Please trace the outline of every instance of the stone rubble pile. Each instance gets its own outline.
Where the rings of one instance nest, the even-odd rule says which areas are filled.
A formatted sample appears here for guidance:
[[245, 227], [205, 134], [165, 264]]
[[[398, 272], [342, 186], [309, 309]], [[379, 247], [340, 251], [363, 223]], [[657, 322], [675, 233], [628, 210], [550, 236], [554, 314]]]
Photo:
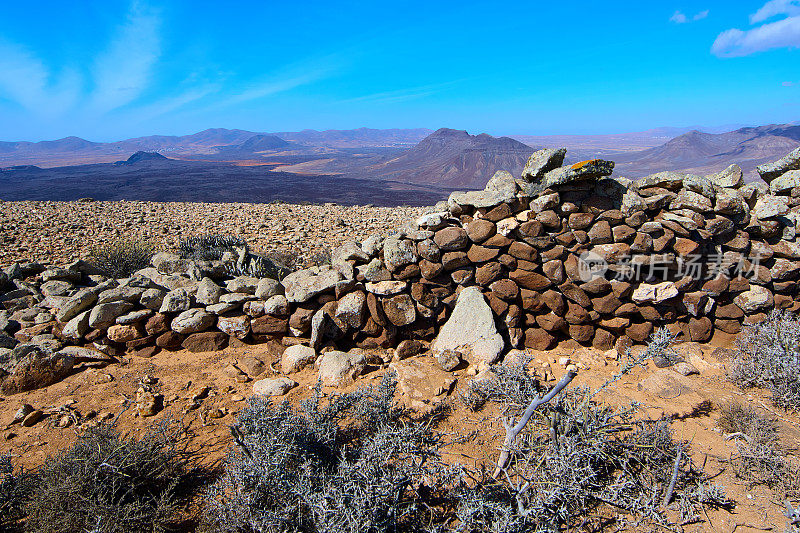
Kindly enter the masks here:
[[[162, 350], [210, 351], [234, 344], [282, 340], [288, 347], [280, 365], [287, 375], [314, 363], [325, 385], [346, 386], [369, 364], [369, 355], [358, 349], [397, 347], [396, 359], [421, 352], [428, 340], [443, 369], [452, 370], [462, 361], [496, 363], [511, 347], [546, 350], [565, 338], [603, 350], [645, 342], [654, 329], [664, 324], [685, 340], [704, 342], [718, 332], [733, 334], [773, 309], [799, 310], [800, 244], [796, 238], [800, 221], [800, 149], [758, 170], [766, 184], [745, 184], [737, 164], [709, 177], [664, 171], [635, 181], [612, 177], [613, 162], [598, 159], [563, 167], [565, 149], [535, 152], [519, 178], [498, 171], [483, 191], [456, 192], [430, 212], [388, 234], [347, 242], [331, 252], [331, 264], [293, 272], [281, 280], [227, 276], [224, 261], [197, 262], [164, 252], [154, 255], [151, 266], [126, 279], [108, 279], [80, 260], [64, 267], [45, 267], [35, 263], [15, 263], [0, 274], [0, 375], [4, 392], [18, 392], [60, 380], [80, 360], [100, 360], [126, 353], [147, 358]], [[291, 389], [292, 379], [259, 384], [266, 394]]]

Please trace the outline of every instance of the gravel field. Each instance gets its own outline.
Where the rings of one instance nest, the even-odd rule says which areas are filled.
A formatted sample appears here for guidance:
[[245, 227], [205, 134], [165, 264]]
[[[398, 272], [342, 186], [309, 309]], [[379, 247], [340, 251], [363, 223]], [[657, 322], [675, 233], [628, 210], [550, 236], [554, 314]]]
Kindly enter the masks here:
[[97, 202], [60, 202], [24, 201], [20, 202], [0, 202], [0, 265], [7, 265], [17, 261], [29, 260], [49, 264], [66, 264], [79, 258], [86, 258], [94, 247], [122, 237], [132, 237], [150, 240], [163, 249], [173, 248], [180, 239], [191, 236], [217, 233], [243, 236], [255, 251], [291, 253], [301, 265], [309, 263], [316, 253], [351, 239], [362, 240], [374, 233], [385, 233], [431, 209], [416, 207], [387, 207], [323, 205], [220, 203]]

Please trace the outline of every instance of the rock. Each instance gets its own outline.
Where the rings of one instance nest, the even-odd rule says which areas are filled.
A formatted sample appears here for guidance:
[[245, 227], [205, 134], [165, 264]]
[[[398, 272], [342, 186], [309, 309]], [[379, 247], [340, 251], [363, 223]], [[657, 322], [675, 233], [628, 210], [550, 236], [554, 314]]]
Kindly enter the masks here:
[[390, 369], [395, 372], [397, 380], [397, 388], [403, 396], [411, 400], [411, 406], [422, 408], [427, 404], [441, 402], [453, 390], [456, 380], [451, 374], [438, 368], [430, 359], [422, 358], [414, 358], [401, 361], [397, 361], [390, 364]]
[[274, 316], [287, 316], [290, 312], [290, 304], [284, 295], [277, 294], [268, 298], [263, 307], [263, 313]]
[[776, 178], [788, 171], [793, 170], [800, 170], [800, 146], [776, 162], [759, 165], [756, 169], [762, 179], [769, 184]]
[[531, 182], [540, 179], [544, 174], [561, 166], [562, 165], [567, 151], [565, 147], [558, 149], [544, 149], [534, 152], [529, 158], [521, 174], [522, 179]]
[[770, 192], [775, 195], [785, 194], [795, 188], [800, 187], [800, 170], [790, 170], [773, 180], [769, 185]]
[[89, 321], [90, 311], [84, 311], [67, 322], [62, 330], [61, 334], [65, 339], [73, 341], [81, 341], [89, 329]]
[[289, 324], [289, 319], [286, 317], [278, 317], [270, 315], [266, 315], [250, 320], [250, 326], [251, 332], [256, 335], [275, 335], [284, 333], [288, 330]]
[[414, 243], [412, 241], [402, 238], [398, 235], [392, 235], [386, 238], [384, 245], [384, 261], [387, 267], [391, 270], [395, 270], [406, 265], [417, 262], [418, 258]]
[[511, 200], [516, 196], [507, 190], [485, 190], [483, 191], [454, 192], [448, 197], [448, 206], [471, 206], [477, 208], [490, 208]]
[[421, 351], [423, 347], [422, 343], [418, 340], [412, 339], [407, 339], [400, 342], [395, 350], [394, 358], [397, 360], [401, 360], [418, 355]]
[[250, 295], [255, 295], [260, 280], [257, 278], [249, 276], [239, 276], [226, 282], [226, 289], [232, 293], [242, 293]]
[[30, 427], [34, 425], [43, 417], [44, 413], [42, 410], [33, 410], [25, 416], [21, 423], [25, 427]]
[[313, 348], [299, 344], [295, 344], [286, 348], [281, 358], [281, 370], [284, 374], [288, 374], [300, 371], [306, 366], [312, 364], [316, 361], [317, 356], [316, 352]]
[[677, 288], [673, 282], [663, 282], [658, 284], [648, 284], [642, 283], [634, 291], [632, 297], [633, 301], [637, 303], [644, 303], [649, 302], [656, 303], [660, 303], [677, 296], [679, 292]]
[[256, 288], [255, 295], [258, 298], [262, 300], [267, 300], [274, 296], [282, 294], [283, 290], [281, 283], [276, 280], [269, 278], [260, 279]]
[[208, 277], [204, 277], [199, 283], [197, 287], [197, 291], [195, 297], [196, 302], [201, 305], [206, 306], [217, 304], [221, 295], [225, 293], [225, 290]]
[[57, 320], [60, 322], [67, 322], [89, 308], [94, 305], [97, 300], [97, 294], [89, 290], [85, 290], [79, 292], [67, 302], [61, 306], [56, 316]]
[[461, 364], [462, 361], [460, 352], [453, 350], [444, 350], [444, 351], [436, 353], [436, 361], [443, 370], [448, 372], [452, 371]]
[[787, 214], [790, 208], [789, 207], [788, 198], [783, 196], [765, 195], [759, 197], [751, 211], [751, 215], [760, 220], [764, 220]]
[[126, 325], [135, 324], [143, 321], [153, 315], [153, 311], [149, 309], [142, 309], [133, 311], [121, 316], [116, 319], [116, 323], [122, 325]]
[[684, 376], [687, 376], [695, 374], [699, 374], [699, 371], [691, 364], [687, 362], [677, 362], [672, 368], [677, 372]]
[[115, 342], [123, 343], [137, 339], [144, 336], [143, 327], [132, 324], [130, 325], [114, 325], [108, 328], [107, 335], [109, 339]]
[[718, 173], [708, 176], [708, 178], [715, 186], [726, 188], [739, 188], [743, 183], [743, 173], [741, 168], [736, 164], [732, 164], [724, 170]]
[[17, 360], [12, 372], [2, 384], [2, 391], [6, 393], [11, 394], [44, 387], [61, 380], [69, 374], [75, 363], [74, 357], [60, 353], [49, 353], [35, 345], [20, 345], [15, 348], [13, 357]]
[[303, 303], [320, 294], [334, 289], [336, 285], [343, 277], [338, 272], [329, 268], [325, 269], [321, 269], [314, 267], [314, 268], [297, 271], [286, 276], [281, 282], [285, 290], [285, 295], [289, 302], [298, 303]]
[[368, 292], [382, 296], [396, 295], [406, 290], [408, 283], [404, 281], [394, 281], [388, 280], [374, 283], [370, 282], [366, 283], [365, 287]]
[[140, 297], [139, 303], [150, 310], [157, 311], [161, 308], [164, 298], [167, 293], [165, 290], [157, 288], [151, 288], [144, 291]]
[[401, 294], [387, 298], [382, 301], [384, 313], [391, 323], [397, 326], [404, 326], [413, 323], [416, 318], [416, 307], [410, 295], [406, 294]]
[[466, 230], [460, 227], [450, 226], [437, 231], [434, 236], [434, 243], [443, 251], [457, 251], [466, 248], [469, 243], [469, 239]]
[[341, 245], [333, 249], [331, 253], [331, 261], [333, 265], [352, 260], [357, 262], [364, 263], [368, 262], [370, 259], [370, 255], [364, 252], [362, 248], [354, 241], [350, 240], [351, 241], [346, 241]]
[[203, 352], [218, 351], [223, 349], [227, 346], [229, 337], [225, 334], [218, 331], [212, 332], [203, 332], [191, 334], [183, 340], [181, 346], [189, 351], [194, 353]]
[[129, 312], [134, 309], [134, 305], [125, 301], [118, 301], [98, 305], [91, 310], [88, 323], [89, 327], [97, 329], [104, 329], [114, 324], [117, 318]]
[[453, 350], [469, 354], [478, 359], [483, 360], [490, 364], [496, 362], [503, 351], [505, 344], [501, 335], [497, 332], [492, 311], [478, 287], [467, 287], [459, 294], [456, 305], [450, 317], [441, 329], [432, 346], [433, 352], [441, 352], [445, 350]]
[[547, 172], [536, 180], [521, 186], [523, 193], [532, 197], [536, 196], [540, 193], [549, 188], [560, 186], [569, 183], [577, 181], [594, 180], [609, 175], [613, 172], [614, 162], [597, 159], [593, 159], [577, 163], [571, 166], [554, 169]]
[[23, 421], [28, 415], [34, 411], [34, 409], [31, 405], [26, 403], [21, 406], [15, 413], [10, 423], [11, 424], [19, 423]]
[[288, 393], [293, 388], [297, 386], [297, 382], [285, 377], [257, 380], [253, 384], [253, 393], [256, 394], [266, 396], [282, 396]]
[[330, 351], [321, 355], [317, 361], [317, 365], [319, 369], [318, 375], [323, 385], [341, 388], [351, 385], [361, 373], [366, 365], [366, 356], [360, 351], [345, 352], [337, 351]]
[[246, 315], [240, 315], [236, 316], [220, 316], [217, 320], [217, 328], [228, 335], [240, 339], [245, 339], [250, 332], [250, 318]]
[[734, 303], [742, 309], [748, 315], [764, 309], [768, 309], [773, 306], [774, 300], [772, 293], [767, 288], [756, 285], [752, 285], [749, 290], [742, 292], [734, 298]]
[[159, 309], [159, 313], [177, 313], [189, 310], [191, 306], [191, 298], [188, 292], [183, 288], [177, 288], [167, 293], [163, 298], [162, 304]]
[[692, 382], [687, 378], [667, 368], [656, 369], [651, 375], [641, 380], [637, 387], [641, 390], [643, 390], [656, 397], [669, 400], [674, 399], [681, 395], [692, 391]]
[[156, 395], [149, 391], [139, 389], [136, 394], [136, 400], [135, 407], [140, 417], [150, 417], [156, 415], [160, 409], [161, 399], [161, 395]]
[[172, 320], [171, 329], [176, 332], [182, 334], [188, 334], [200, 332], [206, 330], [214, 325], [216, 318], [213, 314], [209, 313], [203, 309], [197, 308], [193, 308], [182, 312]]
[[185, 336], [172, 331], [167, 331], [156, 337], [156, 346], [170, 350], [175, 350], [181, 348], [182, 342], [185, 340]]
[[119, 301], [126, 301], [132, 303], [137, 303], [145, 290], [144, 288], [126, 286], [122, 286], [109, 289], [102, 292], [98, 295], [97, 304]]
[[365, 319], [366, 303], [366, 295], [360, 291], [357, 291], [346, 294], [338, 301], [335, 318], [352, 328], [357, 329], [362, 327]]

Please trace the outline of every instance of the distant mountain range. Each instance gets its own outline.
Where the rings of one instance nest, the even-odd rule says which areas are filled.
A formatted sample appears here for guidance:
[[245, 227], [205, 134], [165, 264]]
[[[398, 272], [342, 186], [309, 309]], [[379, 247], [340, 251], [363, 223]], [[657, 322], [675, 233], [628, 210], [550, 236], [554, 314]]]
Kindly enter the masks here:
[[[445, 128], [433, 132], [423, 129], [364, 129], [264, 133], [216, 128], [185, 136], [150, 136], [109, 143], [97, 143], [74, 137], [42, 142], [0, 142], [0, 196], [5, 200], [26, 198], [53, 199], [104, 195], [109, 199], [203, 200], [236, 198], [243, 201], [268, 201], [273, 198], [342, 201], [341, 190], [350, 190], [354, 196], [349, 203], [362, 201], [366, 190], [380, 200], [363, 203], [402, 202], [402, 191], [418, 191], [421, 198], [444, 198], [451, 189], [481, 189], [496, 170], [509, 170], [518, 176], [531, 152], [540, 147], [568, 147], [567, 163], [598, 157], [615, 160], [615, 175], [634, 178], [665, 170], [705, 173], [720, 171], [732, 163], [739, 163], [749, 180], [759, 179], [754, 170], [757, 165], [780, 158], [800, 144], [800, 123], [753, 127], [745, 127], [717, 134], [682, 128], [659, 128], [637, 133], [588, 136], [532, 136], [498, 137]], [[339, 190], [312, 191], [311, 183]]]

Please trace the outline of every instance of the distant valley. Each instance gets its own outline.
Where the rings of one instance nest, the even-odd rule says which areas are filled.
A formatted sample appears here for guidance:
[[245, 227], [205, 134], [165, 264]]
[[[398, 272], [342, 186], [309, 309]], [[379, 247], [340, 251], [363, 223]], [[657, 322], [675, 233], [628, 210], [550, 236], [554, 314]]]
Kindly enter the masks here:
[[434, 131], [423, 129], [365, 129], [261, 133], [242, 130], [212, 129], [186, 136], [149, 136], [108, 143], [93, 142], [76, 137], [40, 142], [0, 142], [0, 200], [72, 200], [83, 197], [112, 200], [267, 202], [275, 200], [393, 205], [430, 205], [457, 189], [480, 189], [497, 169], [519, 174], [531, 152], [542, 147], [568, 147], [568, 163], [598, 157], [616, 161], [615, 175], [634, 178], [665, 170], [710, 174], [737, 162], [750, 180], [758, 179], [754, 169], [759, 164], [780, 158], [800, 144], [800, 124], [789, 124], [739, 128], [728, 132], [706, 132], [685, 128], [660, 128], [637, 133], [606, 135], [514, 136], [469, 135], [466, 131], [444, 128]]

